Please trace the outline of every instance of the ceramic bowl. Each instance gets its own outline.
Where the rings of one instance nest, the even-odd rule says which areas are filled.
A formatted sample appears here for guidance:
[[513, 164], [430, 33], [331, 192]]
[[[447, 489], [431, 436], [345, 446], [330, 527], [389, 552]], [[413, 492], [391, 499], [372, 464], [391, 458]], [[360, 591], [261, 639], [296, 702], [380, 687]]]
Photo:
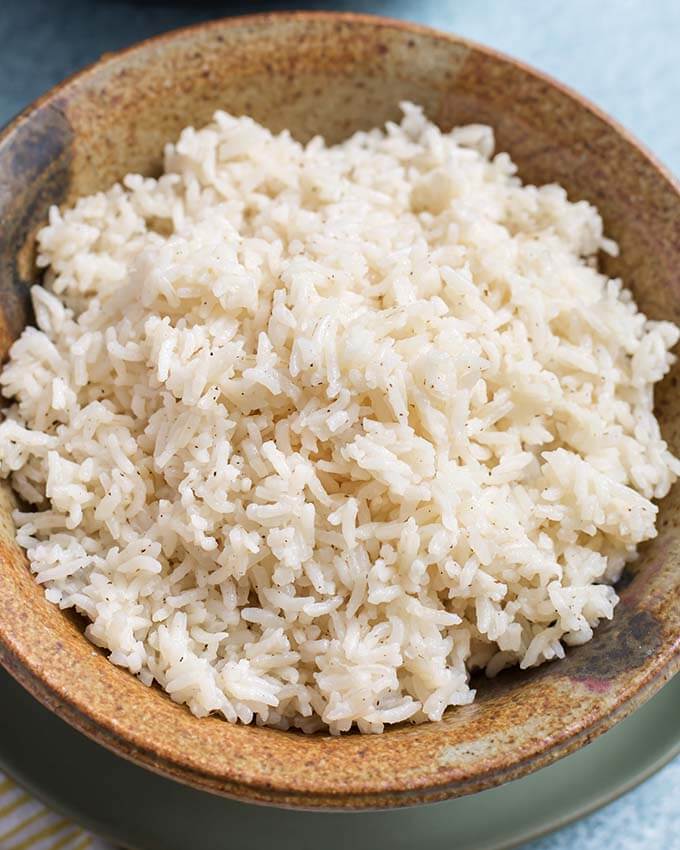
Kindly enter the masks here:
[[[27, 289], [36, 279], [33, 237], [52, 204], [64, 204], [108, 186], [128, 172], [159, 173], [163, 145], [186, 125], [207, 123], [216, 107], [250, 115], [276, 131], [287, 127], [302, 141], [319, 132], [333, 142], [398, 116], [398, 102], [405, 99], [420, 103], [442, 128], [466, 122], [487, 123], [495, 127], [499, 149], [510, 151], [525, 182], [564, 184], [572, 199], [586, 198], [600, 208], [608, 233], [621, 244], [620, 259], [602, 259], [607, 273], [622, 276], [648, 316], [680, 320], [680, 195], [670, 176], [617, 125], [571, 92], [519, 63], [458, 38], [409, 24], [357, 15], [292, 13], [225, 20], [172, 33], [109, 56], [52, 90], [15, 120], [0, 137], [0, 355], [30, 320]], [[193, 717], [188, 710], [109, 663], [83, 636], [83, 623], [46, 602], [13, 538], [10, 490], [0, 493], [0, 661], [31, 693], [74, 726], [124, 757], [193, 786], [237, 798], [288, 806], [342, 809], [397, 806], [469, 794], [526, 774], [588, 743], [651, 696], [680, 666], [680, 487], [660, 504], [658, 538], [644, 547], [619, 584], [621, 602], [612, 621], [601, 626], [590, 644], [568, 650], [566, 659], [528, 672], [507, 672], [492, 681], [481, 680], [475, 704], [449, 710], [441, 722], [393, 728], [381, 735], [311, 736]], [[676, 368], [657, 391], [657, 412], [668, 443], [680, 450], [680, 399], [674, 389], [680, 369]]]

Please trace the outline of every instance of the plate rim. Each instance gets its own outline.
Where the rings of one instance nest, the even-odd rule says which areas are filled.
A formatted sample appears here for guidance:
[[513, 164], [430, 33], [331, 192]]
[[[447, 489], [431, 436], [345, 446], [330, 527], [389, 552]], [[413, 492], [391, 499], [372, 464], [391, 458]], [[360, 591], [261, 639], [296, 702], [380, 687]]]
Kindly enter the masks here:
[[[638, 769], [633, 767], [630, 774], [621, 781], [617, 781], [618, 774], [614, 774], [610, 783], [596, 796], [563, 812], [548, 816], [547, 824], [542, 817], [534, 827], [526, 827], [508, 838], [492, 839], [478, 850], [510, 850], [547, 836], [576, 822], [613, 802], [639, 786], [680, 755], [680, 726], [673, 734], [672, 741], [661, 753]], [[24, 770], [15, 771], [12, 759], [6, 757], [2, 734], [0, 736], [0, 767], [18, 785], [26, 790], [43, 805], [73, 821], [84, 830], [113, 845], [131, 850], [145, 850], [142, 844], [127, 842], [109, 831], [107, 824], [59, 798], [57, 775], [48, 788], [41, 780], [35, 780]], [[151, 771], [130, 761], [92, 741], [93, 746], [101, 750], [105, 757], [117, 759], [126, 770], [138, 772], [152, 778], [157, 776], [176, 785], [178, 792], [205, 794], [217, 800], [221, 796], [205, 790], [201, 791]], [[5, 679], [21, 689], [22, 696], [33, 703], [38, 712], [47, 709], [20, 684], [7, 675]], [[503, 794], [503, 788], [529, 780], [535, 773], [480, 793]], [[441, 802], [440, 806], [465, 806], [465, 801], [478, 795], [469, 796]], [[67, 734], [83, 734], [58, 717], [59, 727]], [[554, 770], [565, 766], [570, 762], [568, 758], [547, 767]], [[680, 690], [680, 674], [666, 684]], [[345, 817], [360, 816], [357, 812], [340, 813]], [[238, 805], [253, 806], [251, 802], [233, 801]], [[307, 813], [298, 811], [290, 813], [302, 817]], [[381, 810], [380, 815], [389, 815], [389, 811]], [[572, 755], [578, 759], [580, 750]], [[4, 685], [0, 677], [0, 691]]]

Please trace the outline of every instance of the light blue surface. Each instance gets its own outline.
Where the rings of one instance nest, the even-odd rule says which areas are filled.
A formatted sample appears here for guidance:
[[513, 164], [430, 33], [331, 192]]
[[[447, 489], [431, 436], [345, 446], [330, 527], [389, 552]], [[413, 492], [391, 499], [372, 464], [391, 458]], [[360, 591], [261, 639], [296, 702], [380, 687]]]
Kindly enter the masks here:
[[[126, 2], [122, 0], [0, 0], [0, 124], [4, 122], [31, 100], [72, 71], [96, 59], [101, 54], [171, 28], [232, 13], [285, 8], [330, 8], [369, 12], [407, 18], [464, 35], [514, 55], [546, 71], [589, 97], [635, 133], [676, 175], [680, 173], [680, 0], [493, 0], [384, 0], [326, 3], [190, 2]], [[680, 850], [680, 760], [675, 761], [639, 788], [591, 816], [555, 834], [526, 846], [528, 850]]]

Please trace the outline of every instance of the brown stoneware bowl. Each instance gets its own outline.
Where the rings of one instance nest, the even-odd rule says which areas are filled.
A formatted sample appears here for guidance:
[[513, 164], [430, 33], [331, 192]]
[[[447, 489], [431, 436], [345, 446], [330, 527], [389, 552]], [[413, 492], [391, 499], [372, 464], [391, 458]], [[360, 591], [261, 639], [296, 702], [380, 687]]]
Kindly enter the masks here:
[[[158, 173], [163, 145], [186, 125], [207, 123], [216, 107], [251, 115], [274, 130], [289, 128], [302, 141], [319, 132], [334, 141], [398, 116], [398, 103], [405, 98], [421, 104], [441, 127], [479, 121], [495, 127], [499, 149], [510, 151], [525, 182], [560, 182], [574, 199], [586, 198], [600, 208], [608, 233], [620, 243], [621, 258], [603, 261], [607, 273], [622, 276], [649, 317], [680, 320], [680, 194], [672, 179], [638, 144], [604, 115], [556, 83], [514, 61], [460, 39], [409, 24], [357, 15], [292, 13], [225, 20], [172, 33], [104, 58], [48, 93], [12, 123], [0, 138], [0, 355], [31, 319], [26, 292], [36, 279], [33, 238], [52, 204], [70, 204], [78, 197], [105, 188], [128, 172]], [[83, 636], [83, 624], [47, 603], [14, 539], [9, 488], [0, 493], [0, 662], [38, 699], [85, 734], [135, 762], [196, 787], [245, 800], [297, 807], [342, 809], [400, 806], [469, 794], [526, 774], [584, 745], [644, 702], [680, 668], [680, 486], [661, 503], [658, 538], [644, 547], [619, 584], [621, 602], [612, 621], [601, 626], [590, 643], [568, 650], [566, 659], [528, 672], [507, 672], [492, 681], [481, 680], [475, 704], [449, 710], [441, 722], [393, 728], [381, 735], [310, 736], [193, 717], [188, 710], [109, 663]], [[680, 398], [675, 391], [680, 365], [657, 390], [657, 410], [667, 441], [680, 450]]]

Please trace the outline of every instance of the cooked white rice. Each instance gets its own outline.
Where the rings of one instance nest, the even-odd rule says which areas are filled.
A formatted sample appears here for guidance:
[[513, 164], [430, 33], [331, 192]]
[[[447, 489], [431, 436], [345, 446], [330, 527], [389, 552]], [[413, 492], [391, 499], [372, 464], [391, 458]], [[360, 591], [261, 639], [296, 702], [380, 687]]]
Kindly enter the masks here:
[[618, 597], [611, 585], [640, 542], [655, 535], [656, 499], [665, 495], [680, 469], [663, 440], [653, 413], [653, 385], [668, 370], [679, 331], [672, 323], [647, 321], [620, 282], [597, 273], [595, 253], [616, 251], [592, 205], [570, 202], [560, 186], [523, 186], [507, 153], [495, 155], [491, 128], [469, 125], [444, 134], [407, 103], [402, 120], [328, 148], [319, 137], [303, 147], [285, 133], [275, 136], [253, 121], [219, 112], [204, 130], [187, 129], [165, 152], [165, 174], [157, 180], [134, 175], [62, 213], [54, 207], [39, 237], [39, 264], [47, 268], [47, 285], [32, 288], [36, 321], [13, 346], [1, 379], [4, 396], [14, 400], [0, 429], [0, 469], [32, 511], [15, 513], [19, 540], [49, 600], [88, 617], [87, 636], [148, 685], [155, 681], [196, 714], [312, 730], [381, 732], [386, 724], [439, 719], [447, 707], [471, 702], [470, 670], [539, 665], [590, 639], [599, 620], [611, 617]]

